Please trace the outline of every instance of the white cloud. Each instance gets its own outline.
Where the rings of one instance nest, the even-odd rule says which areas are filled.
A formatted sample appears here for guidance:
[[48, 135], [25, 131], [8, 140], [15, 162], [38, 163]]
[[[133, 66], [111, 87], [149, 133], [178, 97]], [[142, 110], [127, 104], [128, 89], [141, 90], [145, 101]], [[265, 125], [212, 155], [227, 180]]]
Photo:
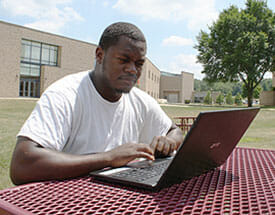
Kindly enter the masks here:
[[169, 65], [168, 71], [170, 71], [174, 73], [179, 73], [182, 71], [189, 72], [194, 74], [194, 78], [202, 80], [201, 79], [205, 76], [201, 73], [202, 69], [203, 69], [201, 64], [200, 63], [196, 63], [197, 60], [196, 55], [188, 54], [181, 54], [179, 55], [174, 57], [172, 62]]
[[218, 13], [215, 9], [215, 0], [207, 0], [209, 1], [201, 0], [146, 0], [118, 0], [116, 4], [113, 7], [127, 14], [131, 14], [139, 16], [146, 20], [151, 19], [179, 21], [186, 21], [189, 29], [197, 30], [209, 24], [218, 17]]
[[193, 40], [191, 39], [186, 38], [177, 36], [169, 36], [171, 37], [166, 38], [162, 41], [162, 45], [167, 46], [192, 46], [193, 44]]
[[62, 28], [67, 23], [74, 20], [82, 21], [83, 19], [75, 10], [67, 5], [71, 3], [71, 0], [13, 0], [1, 0], [1, 6], [13, 16], [23, 16], [32, 18], [34, 21], [25, 25], [25, 26], [47, 31], [55, 33], [59, 33]]

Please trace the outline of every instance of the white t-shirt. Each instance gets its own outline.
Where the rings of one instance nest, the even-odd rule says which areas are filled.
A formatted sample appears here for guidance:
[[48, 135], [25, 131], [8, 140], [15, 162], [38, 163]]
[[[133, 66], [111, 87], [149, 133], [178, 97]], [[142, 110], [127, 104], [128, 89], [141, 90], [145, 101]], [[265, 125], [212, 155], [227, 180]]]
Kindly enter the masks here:
[[119, 101], [115, 102], [110, 102], [101, 97], [94, 86], [89, 76], [89, 71], [87, 71], [67, 76], [54, 83], [44, 92], [33, 111], [21, 129], [17, 136], [25, 136], [42, 145], [43, 147], [74, 154], [96, 153], [110, 150], [118, 146], [129, 142], [150, 144], [154, 136], [166, 135], [172, 124], [171, 119], [167, 116], [154, 99], [144, 92], [135, 87], [127, 94], [123, 94]]

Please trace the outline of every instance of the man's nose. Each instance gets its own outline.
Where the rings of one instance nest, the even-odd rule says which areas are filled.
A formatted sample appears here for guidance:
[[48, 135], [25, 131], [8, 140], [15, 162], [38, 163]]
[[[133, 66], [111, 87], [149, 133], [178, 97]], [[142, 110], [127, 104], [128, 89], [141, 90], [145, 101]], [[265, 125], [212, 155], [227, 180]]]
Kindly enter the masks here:
[[135, 63], [129, 63], [125, 69], [126, 72], [129, 73], [133, 74], [137, 74], [138, 71], [137, 70]]

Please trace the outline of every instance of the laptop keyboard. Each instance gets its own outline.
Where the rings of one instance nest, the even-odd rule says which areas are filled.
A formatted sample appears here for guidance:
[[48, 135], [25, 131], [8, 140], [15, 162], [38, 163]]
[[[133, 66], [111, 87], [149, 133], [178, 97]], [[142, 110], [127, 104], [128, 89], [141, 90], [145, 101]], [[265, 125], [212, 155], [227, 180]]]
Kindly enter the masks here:
[[163, 172], [164, 172], [170, 162], [162, 162], [160, 163], [156, 163], [151, 166], [144, 167], [140, 168], [132, 168], [119, 172], [112, 174], [112, 176], [130, 180], [140, 182], [144, 181], [156, 176], [161, 176]]

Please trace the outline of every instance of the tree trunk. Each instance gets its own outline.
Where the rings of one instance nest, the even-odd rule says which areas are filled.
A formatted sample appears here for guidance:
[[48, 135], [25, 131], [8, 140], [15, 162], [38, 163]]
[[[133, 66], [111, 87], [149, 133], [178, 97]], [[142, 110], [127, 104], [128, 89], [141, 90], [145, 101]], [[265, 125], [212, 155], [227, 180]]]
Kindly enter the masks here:
[[253, 97], [253, 88], [249, 88], [248, 90], [247, 88], [247, 95], [248, 103], [248, 107], [252, 107]]

